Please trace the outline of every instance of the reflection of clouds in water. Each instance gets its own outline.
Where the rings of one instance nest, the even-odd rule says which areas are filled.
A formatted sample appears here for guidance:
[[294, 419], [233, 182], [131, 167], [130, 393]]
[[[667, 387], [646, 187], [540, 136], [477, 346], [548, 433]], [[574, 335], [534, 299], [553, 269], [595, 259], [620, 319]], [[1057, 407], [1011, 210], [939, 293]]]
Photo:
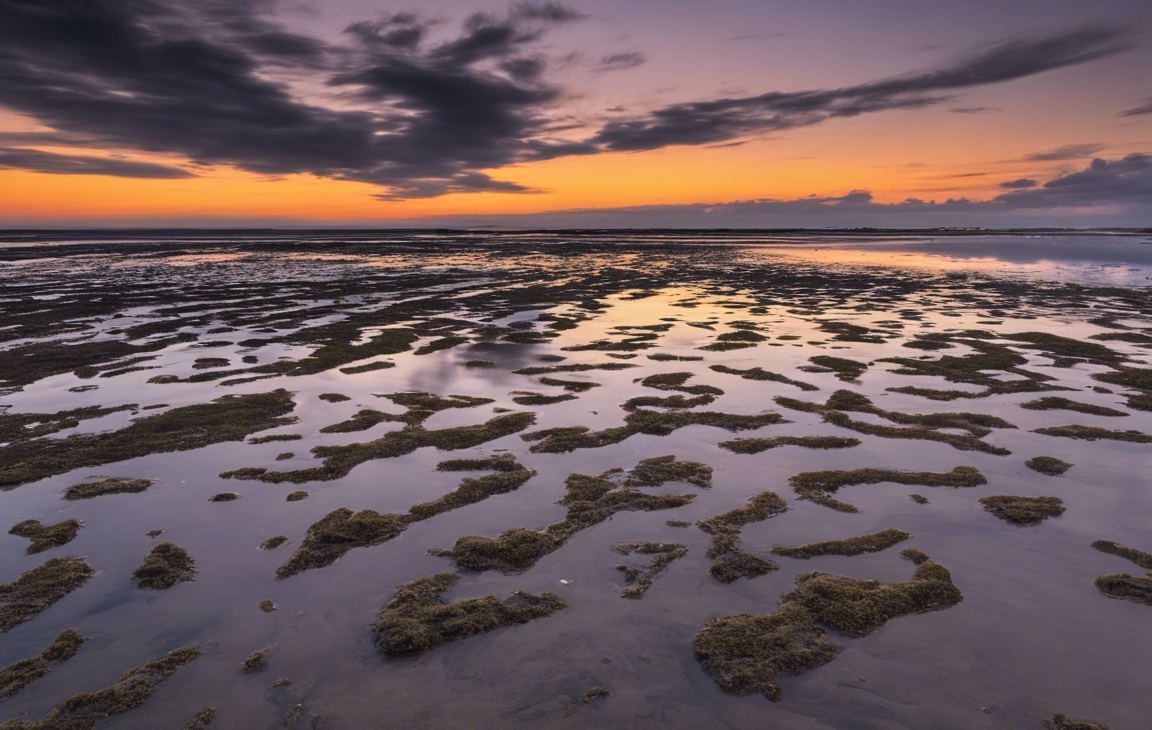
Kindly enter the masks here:
[[[420, 357], [413, 361], [417, 366], [408, 381], [408, 389], [438, 393], [451, 393], [460, 390], [466, 395], [476, 395], [468, 388], [461, 389], [460, 385], [470, 379], [482, 380], [485, 385], [504, 387], [514, 381], [523, 387], [523, 378], [511, 375], [511, 371], [523, 367], [542, 364], [536, 359], [543, 351], [532, 345], [497, 343], [481, 343], [467, 347], [460, 347]], [[463, 363], [470, 360], [488, 360], [497, 363], [493, 368], [463, 368]]]

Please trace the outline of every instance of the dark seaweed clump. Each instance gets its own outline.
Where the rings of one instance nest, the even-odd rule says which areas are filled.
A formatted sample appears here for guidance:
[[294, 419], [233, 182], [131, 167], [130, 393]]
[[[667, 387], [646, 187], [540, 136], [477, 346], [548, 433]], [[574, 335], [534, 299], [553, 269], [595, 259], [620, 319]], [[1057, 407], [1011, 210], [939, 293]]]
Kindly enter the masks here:
[[132, 479], [110, 478], [105, 480], [83, 482], [72, 486], [66, 489], [63, 498], [70, 501], [88, 499], [111, 494], [139, 493], [146, 490], [156, 481], [151, 479]]
[[1053, 436], [1093, 441], [1098, 440], [1112, 440], [1136, 443], [1152, 443], [1152, 436], [1135, 430], [1128, 430], [1122, 431], [1079, 425], [1067, 425], [1055, 427], [1047, 427], [1036, 429], [1032, 432]]
[[820, 390], [816, 385], [792, 379], [786, 376], [757, 367], [743, 370], [720, 364], [710, 366], [710, 369], [716, 372], [737, 375], [746, 380], [778, 382], [794, 386], [805, 391], [813, 391]]
[[538, 595], [516, 592], [503, 601], [495, 596], [448, 602], [442, 597], [456, 582], [460, 576], [452, 573], [442, 573], [400, 585], [390, 600], [379, 613], [372, 628], [377, 645], [386, 657], [400, 657], [422, 653], [448, 642], [545, 617], [568, 606], [554, 594], [549, 592]]
[[51, 664], [66, 661], [75, 655], [86, 639], [74, 629], [64, 629], [50, 645], [37, 655], [17, 662], [0, 670], [0, 699], [12, 696], [34, 681], [48, 674], [51, 668]]
[[763, 492], [751, 498], [747, 506], [697, 521], [697, 526], [711, 536], [706, 554], [714, 560], [708, 570], [713, 577], [723, 583], [730, 583], [742, 577], [750, 579], [777, 570], [780, 565], [763, 557], [741, 550], [741, 531], [745, 525], [771, 518], [787, 510], [787, 504], [773, 492]]
[[227, 502], [234, 501], [240, 498], [240, 494], [233, 492], [224, 492], [212, 496], [208, 501], [213, 502]]
[[267, 650], [256, 650], [249, 655], [241, 662], [240, 671], [245, 674], [250, 674], [255, 672], [265, 666]]
[[261, 543], [259, 549], [267, 551], [276, 549], [277, 548], [289, 539], [285, 536], [275, 536]]
[[592, 432], [588, 427], [560, 427], [523, 434], [521, 438], [527, 441], [536, 441], [529, 450], [535, 453], [562, 453], [585, 448], [596, 448], [618, 443], [636, 434], [668, 435], [680, 428], [695, 425], [704, 425], [734, 431], [755, 429], [784, 421], [777, 413], [756, 415], [736, 415], [710, 411], [704, 412], [672, 411], [664, 413], [639, 409], [624, 417], [625, 425]]
[[215, 718], [216, 708], [211, 707], [203, 709], [196, 715], [190, 723], [183, 728], [183, 730], [206, 730]]
[[585, 704], [589, 704], [597, 700], [609, 697], [611, 692], [602, 686], [598, 686], [588, 689], [581, 697], [581, 702]]
[[1062, 500], [1052, 496], [1029, 497], [1006, 495], [983, 497], [979, 501], [985, 510], [999, 518], [1016, 525], [1027, 526], [1037, 525], [1047, 518], [1060, 516], [1065, 510]]
[[462, 569], [476, 571], [498, 570], [507, 574], [525, 571], [543, 557], [558, 549], [576, 533], [607, 520], [618, 511], [653, 511], [680, 507], [694, 499], [695, 495], [649, 495], [627, 485], [619, 485], [608, 478], [619, 474], [621, 470], [612, 470], [598, 477], [572, 473], [566, 480], [566, 496], [559, 502], [568, 507], [565, 519], [539, 530], [513, 528], [494, 538], [472, 535], [459, 538], [451, 549], [430, 551], [435, 555], [448, 558]]
[[465, 478], [457, 489], [433, 501], [415, 505], [405, 514], [381, 514], [369, 509], [355, 513], [345, 508], [333, 511], [311, 526], [300, 546], [277, 570], [277, 577], [282, 580], [305, 570], [324, 567], [331, 564], [351, 549], [381, 544], [396, 537], [410, 525], [448, 511], [479, 502], [491, 496], [516, 490], [536, 473], [522, 466], [509, 454], [481, 459], [446, 460], [437, 467], [442, 471], [491, 471], [495, 473], [476, 478]]
[[167, 589], [179, 583], [192, 580], [197, 572], [194, 561], [185, 550], [169, 542], [163, 542], [154, 546], [143, 562], [133, 573], [133, 579], [138, 588], [148, 588], [160, 590]]
[[637, 543], [619, 543], [613, 546], [616, 551], [623, 555], [635, 554], [653, 556], [650, 562], [643, 568], [637, 568], [625, 565], [616, 565], [617, 569], [623, 573], [626, 586], [621, 597], [640, 600], [652, 585], [655, 576], [664, 570], [675, 560], [687, 554], [688, 550], [687, 546], [678, 543], [640, 542]]
[[828, 641], [822, 626], [849, 637], [862, 637], [876, 630], [890, 619], [910, 614], [944, 609], [959, 603], [963, 597], [952, 583], [950, 573], [919, 550], [907, 549], [900, 554], [918, 565], [910, 580], [903, 583], [884, 583], [819, 573], [809, 573], [796, 577], [796, 588], [782, 595], [780, 609], [773, 613], [754, 616], [746, 614], [710, 619], [693, 641], [695, 657], [725, 691], [740, 694], [760, 692], [773, 702], [780, 698], [779, 677], [798, 675], [832, 661], [843, 648]]
[[[1111, 574], [1099, 577], [1093, 582], [1098, 591], [1109, 597], [1152, 605], [1152, 571], [1142, 577], [1126, 574]], [[1147, 570], [1152, 570], [1152, 554], [1131, 548], [1109, 541], [1096, 541], [1091, 546], [1102, 552], [1124, 558]]]
[[668, 482], [685, 482], [704, 489], [711, 488], [712, 467], [699, 462], [689, 461], [678, 461], [674, 455], [669, 455], [641, 460], [630, 472], [624, 482], [628, 487], [656, 487]]
[[823, 355], [819, 355], [808, 358], [817, 367], [812, 370], [819, 372], [835, 372], [837, 378], [843, 381], [855, 381], [869, 368], [870, 364], [849, 359]]
[[294, 502], [301, 501], [308, 498], [308, 492], [304, 491], [296, 491], [289, 493], [286, 497], [286, 502]]
[[717, 445], [732, 452], [744, 454], [757, 454], [769, 449], [785, 446], [796, 446], [813, 449], [829, 449], [850, 448], [860, 445], [860, 440], [848, 437], [820, 436], [780, 436], [767, 438], [742, 438], [721, 442]]
[[44, 526], [39, 520], [26, 520], [16, 524], [9, 530], [9, 534], [30, 539], [31, 543], [25, 553], [31, 555], [56, 547], [62, 546], [70, 542], [76, 537], [81, 526], [81, 522], [75, 519], [70, 519], [53, 525]]
[[0, 489], [10, 488], [77, 469], [112, 463], [156, 453], [191, 450], [226, 441], [242, 441], [251, 433], [293, 423], [286, 415], [294, 409], [292, 394], [285, 390], [277, 390], [270, 393], [224, 396], [209, 403], [176, 408], [155, 415], [137, 419], [129, 426], [116, 431], [96, 434], [77, 434], [64, 438], [16, 442], [0, 448], [0, 480]]
[[888, 528], [877, 533], [841, 540], [832, 540], [791, 547], [777, 546], [772, 549], [772, 553], [780, 556], [803, 559], [826, 555], [852, 556], [861, 554], [881, 551], [912, 538], [909, 533], [893, 528]]
[[1040, 456], [1028, 460], [1024, 463], [1027, 467], [1037, 472], [1051, 476], [1060, 476], [1074, 465], [1063, 461], [1054, 457]]
[[254, 479], [272, 483], [289, 482], [328, 481], [344, 477], [357, 465], [371, 460], [400, 457], [424, 447], [432, 447], [442, 450], [456, 450], [476, 447], [484, 443], [522, 431], [536, 421], [533, 413], [512, 413], [494, 418], [482, 424], [430, 430], [417, 426], [410, 426], [401, 430], [387, 433], [373, 441], [335, 446], [320, 446], [313, 448], [311, 453], [324, 461], [321, 466], [293, 471], [277, 472], [259, 468], [246, 468], [220, 474], [221, 478]]
[[889, 482], [900, 484], [939, 487], [973, 487], [986, 484], [987, 480], [975, 467], [959, 466], [948, 472], [916, 472], [868, 468], [845, 471], [833, 470], [801, 473], [790, 477], [789, 481], [801, 499], [812, 501], [842, 512], [854, 513], [860, 511], [855, 506], [830, 497], [842, 487], [863, 484], [874, 484]]
[[1109, 730], [1108, 726], [1104, 724], [1078, 719], [1069, 718], [1062, 714], [1055, 714], [1050, 721], [1045, 721], [1041, 724], [1048, 730]]
[[320, 395], [317, 397], [321, 400], [332, 403], [342, 402], [352, 400], [349, 396], [337, 393], [325, 393]]
[[1086, 414], [1110, 417], [1124, 417], [1130, 414], [1116, 409], [1073, 401], [1062, 397], [1047, 396], [1035, 400], [1020, 404], [1020, 407], [1029, 410], [1067, 410]]
[[175, 670], [199, 657], [201, 653], [197, 647], [185, 647], [173, 651], [161, 658], [142, 666], [125, 672], [116, 684], [100, 690], [76, 694], [61, 702], [39, 721], [31, 722], [22, 717], [14, 718], [0, 724], [0, 730], [91, 730], [100, 719], [136, 708], [143, 704]]
[[78, 427], [82, 421], [101, 417], [119, 412], [136, 410], [136, 403], [121, 406], [106, 408], [95, 406], [58, 412], [54, 414], [32, 413], [0, 413], [0, 443], [8, 443], [47, 436], [69, 428]]
[[1126, 559], [1132, 562], [1142, 568], [1152, 571], [1152, 553], [1141, 551], [1111, 541], [1099, 540], [1092, 543], [1091, 547], [1099, 551]]
[[[998, 455], [1009, 455], [1011, 451], [985, 443], [981, 438], [990, 434], [993, 428], [1016, 428], [1013, 424], [995, 416], [973, 413], [946, 413], [912, 414], [886, 410], [875, 406], [867, 396], [845, 390], [838, 390], [823, 404], [783, 397], [774, 398], [777, 403], [785, 408], [822, 415], [824, 422], [869, 435], [880, 437], [935, 441], [948, 444], [959, 450], [975, 450]], [[851, 419], [847, 412], [868, 413], [906, 427], [896, 427]], [[968, 431], [968, 435], [952, 433], [943, 429]]]
[[18, 625], [33, 618], [69, 593], [82, 585], [97, 572], [81, 558], [51, 558], [43, 564], [24, 573], [15, 581], [0, 586], [0, 633], [6, 632]]

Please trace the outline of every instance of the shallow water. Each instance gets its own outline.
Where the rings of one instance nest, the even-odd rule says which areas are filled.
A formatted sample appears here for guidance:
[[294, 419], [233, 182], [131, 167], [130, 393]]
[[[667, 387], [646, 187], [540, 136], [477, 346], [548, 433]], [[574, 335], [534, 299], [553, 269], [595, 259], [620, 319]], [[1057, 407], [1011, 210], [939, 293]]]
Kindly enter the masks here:
[[[104, 728], [180, 728], [205, 706], [218, 707], [217, 727], [276, 727], [302, 704], [291, 727], [406, 728], [1019, 728], [1063, 712], [1124, 728], [1143, 727], [1152, 711], [1144, 680], [1152, 666], [1151, 607], [1100, 595], [1092, 581], [1103, 574], [1144, 571], [1088, 546], [1101, 538], [1152, 551], [1149, 445], [1033, 434], [1036, 428], [1074, 424], [1152, 433], [1152, 413], [1128, 407], [1129, 390], [1092, 379], [1115, 368], [1098, 360], [1059, 359], [1003, 336], [1036, 331], [1107, 346], [1127, 368], [1148, 368], [1147, 344], [1087, 338], [1111, 333], [1152, 334], [1145, 237], [882, 239], [759, 240], [753, 235], [295, 234], [45, 235], [0, 246], [0, 352], [54, 352], [70, 343], [129, 341], [138, 347], [181, 332], [191, 337], [145, 353], [144, 370], [86, 378], [69, 367], [0, 372], [0, 416], [132, 403], [165, 408], [110, 414], [44, 438], [122, 429], [138, 418], [232, 394], [291, 390], [297, 423], [256, 434], [301, 433], [304, 440], [255, 445], [236, 441], [71, 470], [0, 492], [7, 521], [85, 522], [73, 543], [26, 557], [27, 540], [0, 533], [0, 582], [8, 582], [50, 557], [85, 556], [100, 574], [35, 618], [0, 636], [0, 667], [39, 652], [67, 626], [90, 638], [78, 654], [0, 706], [0, 721], [26, 710], [34, 720], [70, 695], [111, 685], [124, 672], [180, 646], [199, 644], [205, 656], [176, 672], [142, 707], [103, 721]], [[429, 552], [466, 535], [494, 536], [512, 527], [541, 528], [564, 518], [564, 479], [572, 473], [597, 474], [668, 453], [715, 468], [711, 489], [668, 483], [650, 493], [697, 495], [674, 511], [622, 512], [586, 530], [521, 574], [463, 573], [448, 599], [554, 590], [570, 607], [548, 617], [440, 646], [413, 659], [384, 659], [368, 626], [399, 584], [454, 568]], [[846, 648], [832, 663], [782, 682], [782, 701], [724, 693], [693, 657], [692, 638], [710, 616], [772, 613], [798, 574], [815, 571], [895, 582], [908, 580], [913, 566], [896, 555], [905, 546], [920, 548], [950, 571], [965, 600], [950, 609], [896, 618], [866, 638], [828, 637]], [[500, 408], [536, 413], [531, 431], [563, 426], [616, 427], [629, 397], [673, 395], [638, 383], [649, 375], [676, 372], [725, 391], [703, 410], [734, 414], [780, 413], [787, 422], [739, 433], [701, 425], [565, 453], [538, 453], [518, 433], [452, 453], [423, 448], [401, 457], [366, 461], [338, 480], [279, 484], [221, 479], [219, 473], [250, 466], [285, 472], [318, 465], [312, 447], [369, 442], [404, 425], [384, 422], [358, 433], [319, 433], [362, 409], [403, 411], [377, 394], [417, 391], [493, 398], [489, 405], [440, 411], [423, 423], [427, 430], [484, 423]], [[454, 490], [467, 473], [435, 471], [440, 460], [509, 452], [537, 474], [518, 489], [417, 523], [385, 544], [351, 550], [333, 564], [278, 581], [274, 573], [316, 521], [336, 508], [398, 513]], [[854, 557], [778, 558], [779, 571], [722, 585], [709, 575], [705, 532], [667, 526], [669, 518], [692, 522], [742, 506], [765, 489], [786, 499], [787, 513], [743, 528], [744, 549], [767, 556], [770, 547], [865, 535], [894, 526], [914, 536], [900, 547]], [[196, 358], [229, 358], [229, 371], [303, 359], [317, 346], [291, 337], [324, 324], [351, 321], [362, 343], [383, 329], [412, 328], [419, 347], [450, 334], [468, 342], [426, 354], [408, 350], [338, 364], [391, 361], [393, 368], [349, 375], [337, 369], [225, 385], [233, 376], [200, 382], [150, 383], [157, 375], [191, 376]], [[776, 396], [823, 403], [839, 388], [866, 395], [881, 409], [914, 414], [964, 412], [997, 415], [1018, 428], [996, 428], [981, 441], [1012, 452], [1002, 456], [934, 441], [882, 438], [824, 423], [820, 415], [781, 407]], [[1036, 379], [1059, 390], [940, 401], [887, 389], [908, 386], [978, 393], [986, 386], [904, 373], [880, 359], [969, 356], [984, 341], [1026, 358], [1018, 373], [988, 371], [997, 380]], [[959, 489], [880, 484], [845, 487], [835, 496], [860, 508], [854, 515], [798, 499], [787, 478], [804, 471], [869, 467], [939, 472], [976, 466], [989, 484]], [[675, 541], [689, 546], [638, 602], [623, 599], [615, 542]], [[193, 555], [197, 578], [164, 591], [137, 590], [129, 578], [153, 544], [152, 528]], [[570, 401], [532, 408], [513, 403], [514, 391], [562, 394], [517, 368], [619, 362], [637, 367], [552, 375], [600, 384]], [[1035, 527], [1016, 527], [981, 510], [978, 498], [998, 494], [1060, 497], [1068, 511]], [[784, 435], [837, 435], [861, 440], [855, 448], [817, 451], [788, 445], [750, 456], [723, 450], [721, 440]], [[148, 491], [68, 503], [61, 491], [92, 476], [158, 479]], [[672, 325], [634, 353], [564, 349], [645, 333], [618, 328]], [[1018, 407], [1048, 395], [1124, 410], [1122, 418]], [[802, 369], [815, 354], [872, 363], [856, 382]], [[710, 370], [710, 365], [765, 369], [820, 388], [815, 391]], [[743, 350], [699, 350], [736, 329], [752, 329], [769, 338]], [[1043, 454], [1075, 464], [1063, 477], [1043, 476], [1023, 464]], [[268, 667], [248, 676], [237, 669], [245, 655], [268, 647]], [[926, 334], [953, 340], [941, 351], [903, 347]], [[612, 697], [587, 706], [573, 701], [594, 685], [608, 688]], [[838, 336], [827, 323], [859, 324], [863, 336]], [[541, 314], [572, 318], [570, 329], [551, 329]], [[256, 548], [274, 534], [290, 540], [274, 552]], [[874, 414], [851, 413], [860, 423], [895, 425]], [[507, 341], [525, 330], [547, 334], [535, 342]], [[653, 361], [654, 353], [704, 358], [700, 361]], [[124, 356], [98, 363], [104, 374], [118, 370]], [[210, 495], [240, 492], [235, 502], [210, 503]], [[1122, 255], [1095, 255], [1096, 245], [1124, 248]], [[268, 597], [279, 610], [262, 614], [256, 603]], [[344, 403], [322, 402], [324, 392], [350, 396]], [[304, 502], [284, 502], [298, 488], [310, 493]]]

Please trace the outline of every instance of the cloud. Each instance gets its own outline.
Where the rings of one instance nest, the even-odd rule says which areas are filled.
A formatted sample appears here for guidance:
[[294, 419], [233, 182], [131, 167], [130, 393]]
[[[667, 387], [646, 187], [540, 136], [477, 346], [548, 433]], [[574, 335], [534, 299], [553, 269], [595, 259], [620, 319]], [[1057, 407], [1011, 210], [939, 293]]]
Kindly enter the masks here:
[[998, 185], [1002, 188], [1011, 190], [1028, 189], [1037, 187], [1039, 184], [1036, 180], [1024, 178], [1003, 182]]
[[1118, 28], [1095, 24], [1048, 37], [1012, 39], [938, 69], [839, 89], [765, 93], [755, 96], [680, 103], [659, 108], [640, 118], [608, 122], [590, 140], [604, 149], [616, 151], [650, 150], [673, 145], [699, 145], [726, 141], [739, 136], [810, 126], [832, 119], [898, 109], [912, 109], [940, 104], [952, 98], [948, 94], [969, 88], [1002, 83], [1113, 55], [1132, 47], [1128, 35]]
[[1026, 155], [1022, 160], [1032, 162], [1063, 161], [1081, 159], [1090, 156], [1105, 148], [1102, 144], [1089, 143], [1085, 144], [1071, 144], [1062, 146], [1052, 150]]
[[1152, 96], [1140, 102], [1138, 106], [1127, 110], [1121, 113], [1121, 116], [1137, 116], [1141, 115], [1152, 114]]
[[[44, 138], [70, 139], [75, 146], [181, 155], [192, 165], [224, 164], [262, 175], [306, 174], [380, 186], [379, 198], [389, 200], [481, 191], [533, 192], [497, 177], [495, 171], [517, 164], [565, 156], [652, 149], [673, 145], [733, 144], [754, 135], [880, 111], [932, 106], [963, 89], [1008, 81], [1118, 53], [1130, 44], [1125, 33], [1107, 26], [1091, 26], [1043, 38], [1010, 40], [935, 70], [838, 89], [764, 94], [675, 104], [637, 115], [608, 113], [582, 139], [558, 138], [565, 90], [549, 80], [546, 37], [555, 27], [579, 21], [584, 15], [557, 2], [515, 2], [502, 13], [473, 13], [448, 37], [428, 32], [439, 23], [412, 12], [349, 25], [338, 43], [290, 32], [270, 19], [276, 0], [51, 0], [0, 0], [0, 107], [35, 120], [46, 129]], [[323, 105], [294, 91], [299, 86], [324, 89], [340, 103]], [[641, 53], [607, 56], [606, 65], [620, 70], [642, 62]], [[38, 142], [13, 140], [0, 143], [23, 149]]]
[[87, 156], [79, 156], [51, 153], [34, 149], [5, 147], [0, 149], [0, 169], [19, 169], [42, 173], [55, 174], [99, 175], [132, 178], [170, 179], [197, 177], [193, 174], [180, 168], [151, 163]]
[[999, 112], [1004, 110], [1000, 108], [990, 107], [958, 107], [958, 108], [949, 108], [947, 112], [959, 114], [976, 114], [988, 112]]
[[644, 64], [647, 59], [644, 53], [636, 52], [624, 52], [605, 56], [603, 57], [598, 65], [598, 70], [605, 71], [622, 71], [632, 69]]

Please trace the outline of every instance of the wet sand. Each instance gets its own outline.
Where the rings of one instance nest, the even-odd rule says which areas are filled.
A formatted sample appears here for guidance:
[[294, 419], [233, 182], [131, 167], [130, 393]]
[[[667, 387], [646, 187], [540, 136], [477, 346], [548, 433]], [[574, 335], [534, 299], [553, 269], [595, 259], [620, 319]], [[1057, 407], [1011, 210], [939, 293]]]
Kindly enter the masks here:
[[[214, 716], [211, 727], [450, 728], [1003, 728], [1036, 727], [1055, 713], [1135, 729], [1152, 713], [1143, 682], [1152, 652], [1145, 595], [1152, 429], [1152, 294], [1148, 234], [1093, 236], [679, 233], [136, 233], [0, 235], [0, 490], [0, 607], [4, 612], [0, 670], [32, 657], [13, 694], [0, 702], [0, 728], [31, 727], [72, 695], [116, 687], [130, 669], [149, 683], [146, 701], [99, 722], [98, 728], [178, 728]], [[786, 616], [820, 658], [740, 683], [700, 652], [713, 618]], [[882, 617], [861, 618], [854, 591], [875, 589], [884, 591]], [[51, 648], [67, 628], [84, 638], [58, 657]]]

